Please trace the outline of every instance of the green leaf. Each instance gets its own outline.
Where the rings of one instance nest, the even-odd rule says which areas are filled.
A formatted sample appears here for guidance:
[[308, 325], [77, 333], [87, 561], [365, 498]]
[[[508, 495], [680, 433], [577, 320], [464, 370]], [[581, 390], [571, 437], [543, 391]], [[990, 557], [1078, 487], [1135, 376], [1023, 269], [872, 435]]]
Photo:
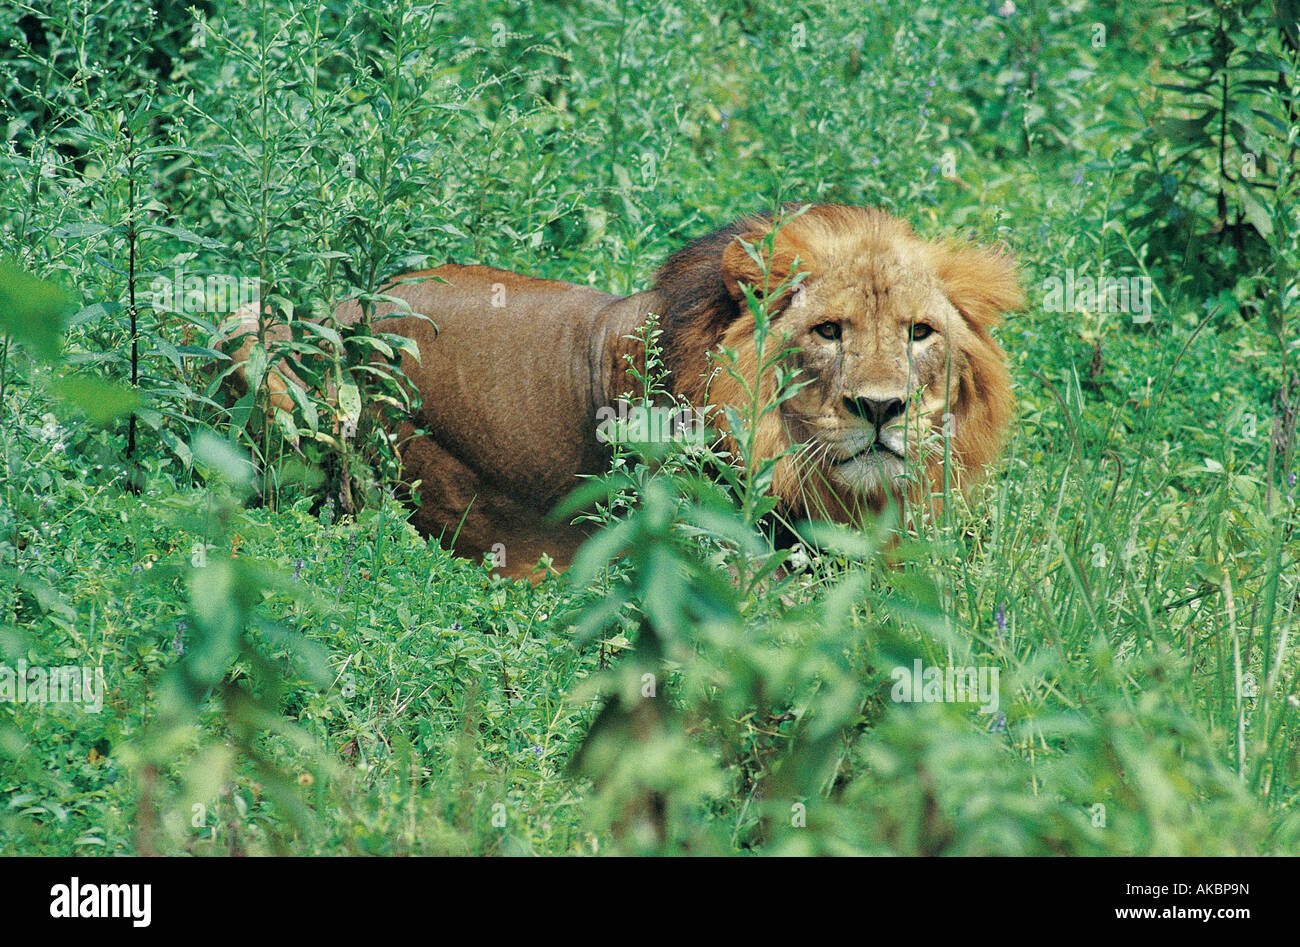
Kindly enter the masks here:
[[208, 431], [200, 431], [193, 439], [192, 449], [195, 461], [207, 475], [218, 477], [237, 490], [247, 493], [253, 489], [255, 469], [251, 461], [240, 451], [228, 442]]
[[118, 230], [118, 228], [108, 225], [96, 223], [78, 223], [61, 226], [53, 230], [51, 236], [59, 239], [96, 237], [108, 232]]
[[85, 414], [92, 423], [100, 424], [129, 413], [139, 408], [141, 401], [139, 393], [116, 383], [90, 375], [66, 375], [54, 381], [53, 388], [58, 396]]
[[1272, 216], [1259, 200], [1255, 193], [1254, 189], [1249, 186], [1244, 186], [1238, 189], [1245, 215], [1249, 221], [1265, 239], [1269, 239], [1273, 231], [1273, 223]]
[[576, 587], [582, 587], [591, 583], [598, 571], [616, 559], [627, 547], [630, 539], [640, 531], [640, 524], [634, 519], [625, 519], [605, 528], [586, 541], [574, 558], [570, 571], [570, 578]]
[[68, 299], [57, 287], [28, 275], [9, 260], [0, 259], [0, 331], [8, 334], [31, 349], [38, 358], [47, 361], [57, 360], [64, 326], [62, 317], [69, 305]]
[[188, 444], [169, 429], [163, 428], [159, 433], [162, 440], [176, 455], [187, 469], [193, 466], [193, 454]]
[[188, 581], [192, 611], [200, 632], [199, 638], [187, 657], [191, 672], [203, 685], [210, 686], [218, 681], [236, 653], [244, 616], [238, 601], [234, 569], [231, 563], [222, 558], [213, 558], [204, 567], [191, 570]]
[[261, 343], [256, 343], [250, 350], [245, 369], [245, 374], [248, 390], [255, 392], [259, 391], [269, 363], [269, 356]]
[[1208, 112], [1195, 119], [1165, 118], [1157, 120], [1154, 124], [1156, 131], [1169, 141], [1176, 144], [1189, 143], [1200, 143], [1207, 140], [1206, 127], [1213, 116]]
[[108, 315], [116, 313], [125, 308], [121, 303], [109, 301], [92, 304], [82, 309], [72, 317], [68, 324], [68, 328], [74, 327], [98, 320]]
[[276, 420], [286, 437], [290, 442], [296, 445], [300, 439], [300, 433], [290, 413], [278, 408], [272, 408]]
[[311, 432], [318, 432], [319, 418], [317, 408], [315, 403], [299, 384], [290, 379], [285, 379], [286, 385], [291, 396], [299, 408]]
[[361, 414], [361, 401], [359, 389], [355, 383], [348, 382], [339, 387], [338, 402], [344, 417], [353, 418], [359, 418]]

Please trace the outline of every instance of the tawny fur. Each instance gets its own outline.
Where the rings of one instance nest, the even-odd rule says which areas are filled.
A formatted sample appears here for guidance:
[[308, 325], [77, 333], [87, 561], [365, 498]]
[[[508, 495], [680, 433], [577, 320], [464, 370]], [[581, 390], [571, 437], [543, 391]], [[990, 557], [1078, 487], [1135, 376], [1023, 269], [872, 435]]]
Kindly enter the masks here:
[[[1014, 263], [1002, 252], [946, 240], [918, 239], [906, 223], [879, 210], [820, 204], [781, 222], [772, 244], [767, 282], [741, 241], [758, 247], [773, 225], [770, 215], [746, 218], [695, 241], [668, 258], [651, 289], [623, 299], [585, 287], [478, 266], [448, 266], [409, 275], [385, 290], [437, 324], [396, 314], [392, 303], [377, 305], [378, 329], [415, 339], [422, 359], [403, 358], [403, 369], [420, 392], [423, 436], [407, 439], [402, 451], [407, 479], [420, 482], [413, 522], [422, 532], [454, 541], [455, 552], [475, 559], [504, 548], [506, 575], [525, 576], [545, 552], [563, 569], [585, 537], [580, 528], [549, 523], [544, 515], [578, 484], [578, 475], [601, 473], [611, 453], [597, 438], [598, 412], [630, 389], [626, 359], [640, 356], [629, 337], [651, 312], [658, 315], [672, 392], [695, 406], [743, 403], [743, 388], [707, 356], [722, 346], [735, 351], [737, 373], [755, 383], [754, 319], [743, 298], [745, 284], [766, 298], [773, 318], [768, 352], [776, 351], [785, 335], [798, 350], [790, 361], [811, 384], [761, 423], [756, 438], [759, 456], [773, 457], [795, 443], [802, 447], [779, 463], [773, 487], [786, 515], [856, 522], [906, 493], [923, 494], [942, 485], [944, 416], [948, 414], [949, 480], [965, 488], [996, 458], [1012, 415], [1013, 401], [1003, 353], [988, 331], [1003, 314], [1024, 304]], [[897, 398], [908, 406], [904, 414], [877, 431], [851, 405]], [[897, 442], [899, 456], [878, 461], [876, 447], [849, 455], [870, 437]], [[291, 408], [281, 380], [271, 375], [273, 405]], [[805, 274], [798, 290], [771, 293], [795, 273]], [[360, 317], [355, 303], [335, 313], [346, 324]], [[917, 322], [934, 330], [928, 340], [911, 340]], [[816, 333], [829, 322], [842, 334], [832, 342]], [[758, 382], [764, 398], [772, 393], [770, 371]], [[922, 471], [921, 477], [893, 474], [904, 467]]]

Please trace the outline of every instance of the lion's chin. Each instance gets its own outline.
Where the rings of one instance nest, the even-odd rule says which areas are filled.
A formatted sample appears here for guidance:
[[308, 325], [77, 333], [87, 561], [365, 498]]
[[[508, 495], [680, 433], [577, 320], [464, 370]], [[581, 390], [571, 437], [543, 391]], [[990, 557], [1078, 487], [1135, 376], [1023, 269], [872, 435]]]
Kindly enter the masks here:
[[831, 465], [830, 472], [832, 478], [855, 493], [872, 496], [897, 489], [904, 482], [907, 466], [903, 458], [887, 450], [871, 450], [860, 454], [843, 462]]

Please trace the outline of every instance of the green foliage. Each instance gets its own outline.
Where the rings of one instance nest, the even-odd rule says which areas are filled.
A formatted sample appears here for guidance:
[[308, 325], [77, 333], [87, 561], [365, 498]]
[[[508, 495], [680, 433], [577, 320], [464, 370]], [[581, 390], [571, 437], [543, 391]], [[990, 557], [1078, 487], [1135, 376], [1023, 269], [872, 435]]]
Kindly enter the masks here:
[[0, 261], [0, 327], [8, 338], [13, 338], [30, 345], [37, 356], [47, 361], [55, 360], [59, 355], [63, 327], [61, 323], [67, 304], [64, 295], [55, 287], [35, 279], [7, 261]]
[[[1138, 115], [1146, 127], [1130, 129], [1132, 143], [1118, 158], [1130, 184], [1127, 217], [1136, 242], [1148, 243], [1150, 260], [1170, 287], [1182, 284], [1193, 299], [1209, 298], [1248, 319], [1262, 310], [1273, 333], [1283, 340], [1284, 300], [1296, 293], [1293, 270], [1284, 252], [1295, 228], [1290, 218], [1296, 201], [1297, 89], [1295, 77], [1300, 55], [1296, 24], [1300, 16], [1295, 3], [1216, 0], [1205, 4], [1177, 4], [1180, 21], [1170, 34], [1171, 50], [1155, 101]], [[1270, 298], [1268, 290], [1274, 282], [1281, 293]]]
[[[307, 5], [293, 0], [187, 7], [130, 0], [96, 8], [65, 2], [0, 11], [0, 107], [8, 132], [0, 174], [0, 666], [102, 668], [102, 705], [0, 699], [0, 851], [35, 853], [551, 854], [555, 853], [1208, 854], [1293, 852], [1300, 841], [1300, 661], [1297, 657], [1296, 338], [1296, 9], [1290, 1], [1145, 5], [1008, 3], [653, 2]], [[1031, 307], [998, 330], [1016, 382], [1020, 414], [1003, 463], [971, 497], [946, 496], [943, 516], [843, 530], [791, 523], [801, 546], [775, 549], [769, 462], [753, 453], [754, 423], [777, 403], [760, 397], [712, 423], [738, 433], [730, 445], [624, 445], [609, 475], [582, 487], [593, 535], [570, 574], [531, 585], [501, 581], [414, 534], [392, 494], [401, 466], [384, 424], [417, 408], [402, 382], [403, 342], [369, 321], [389, 277], [443, 261], [481, 262], [620, 292], [642, 287], [668, 250], [739, 213], [824, 200], [884, 206], [918, 228], [1010, 243], [1023, 268]], [[997, 670], [996, 705], [896, 700], [900, 674], [920, 661], [925, 668]], [[1149, 278], [1152, 318], [1103, 306], [1048, 307], [1047, 279]], [[762, 360], [780, 374], [776, 402], [802, 382], [782, 373], [786, 343], [753, 296]], [[666, 403], [656, 326], [648, 324], [638, 402]], [[250, 341], [247, 392], [230, 383], [240, 337]], [[355, 327], [332, 320], [346, 300], [363, 308]], [[293, 402], [285, 413], [268, 396], [278, 377]], [[256, 287], [255, 301], [229, 298], [241, 279]]]

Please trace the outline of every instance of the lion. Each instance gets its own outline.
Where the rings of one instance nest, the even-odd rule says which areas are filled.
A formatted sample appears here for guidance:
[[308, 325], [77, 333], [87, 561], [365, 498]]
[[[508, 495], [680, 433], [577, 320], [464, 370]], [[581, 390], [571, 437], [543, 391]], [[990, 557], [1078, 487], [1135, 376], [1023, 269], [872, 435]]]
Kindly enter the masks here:
[[[625, 369], [642, 356], [633, 337], [648, 318], [657, 317], [669, 391], [680, 402], [703, 409], [746, 403], [744, 386], [716, 364], [720, 346], [734, 353], [734, 369], [770, 399], [775, 383], [771, 370], [756, 380], [755, 317], [746, 298], [746, 286], [771, 314], [771, 346], [788, 345], [787, 366], [804, 385], [759, 423], [754, 442], [760, 457], [780, 456], [771, 485], [782, 516], [855, 523], [910, 494], [972, 485], [998, 456], [1015, 406], [1003, 351], [988, 330], [1024, 302], [1016, 265], [1006, 252], [947, 239], [923, 240], [904, 221], [880, 210], [841, 205], [813, 205], [799, 212], [747, 216], [690, 243], [667, 258], [649, 289], [627, 297], [479, 265], [448, 265], [404, 275], [383, 290], [426, 318], [405, 314], [391, 301], [376, 306], [377, 329], [413, 339], [421, 357], [403, 356], [402, 368], [423, 403], [401, 448], [406, 480], [420, 483], [411, 522], [424, 534], [452, 540], [455, 554], [481, 560], [490, 553], [501, 574], [524, 578], [544, 554], [563, 570], [587, 536], [582, 528], [548, 519], [548, 513], [578, 485], [580, 476], [607, 470], [613, 449], [601, 429], [612, 408], [632, 389]], [[335, 317], [348, 324], [361, 316], [356, 302], [341, 306]], [[273, 404], [289, 410], [282, 383], [274, 378]]]

